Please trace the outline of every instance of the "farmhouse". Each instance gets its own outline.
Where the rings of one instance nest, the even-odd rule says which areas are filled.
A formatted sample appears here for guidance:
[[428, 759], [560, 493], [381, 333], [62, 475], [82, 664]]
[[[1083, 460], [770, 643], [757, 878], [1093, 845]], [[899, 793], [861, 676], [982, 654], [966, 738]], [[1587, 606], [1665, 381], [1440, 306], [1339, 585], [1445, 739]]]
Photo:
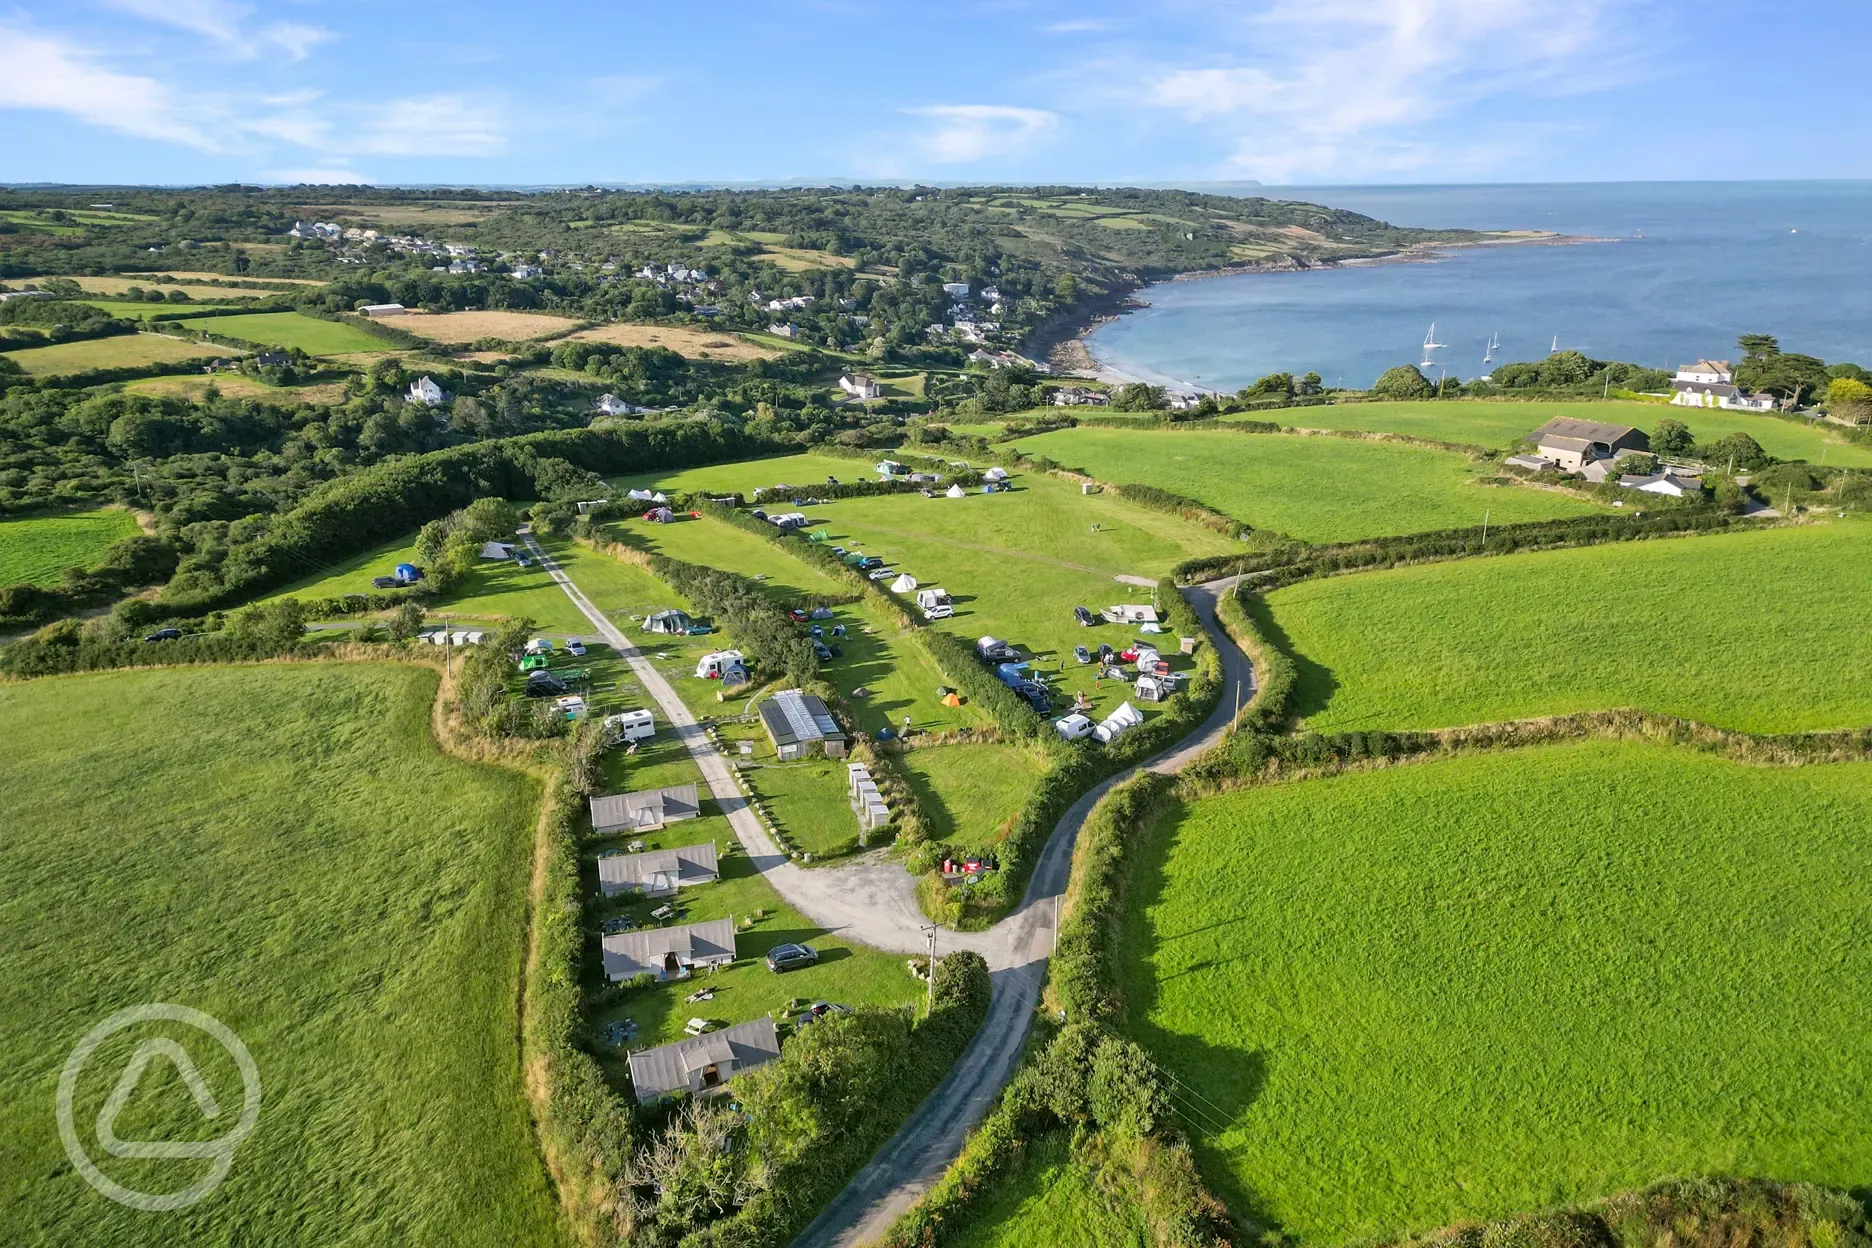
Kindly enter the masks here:
[[700, 815], [697, 786], [692, 783], [650, 790], [590, 798], [590, 807], [594, 835], [608, 835], [628, 831], [648, 831], [662, 828], [667, 823], [696, 818]]
[[844, 757], [847, 738], [820, 698], [795, 689], [778, 691], [759, 706], [762, 722], [782, 762], [798, 759], [815, 743], [821, 744], [826, 757]]
[[400, 303], [385, 303], [381, 304], [368, 304], [357, 308], [358, 313], [363, 316], [377, 318], [401, 315], [407, 314], [408, 309]]
[[649, 408], [629, 402], [614, 394], [607, 393], [599, 397], [595, 404], [595, 410], [604, 415], [643, 414], [649, 412]]
[[1771, 394], [1742, 392], [1733, 382], [1733, 369], [1728, 361], [1700, 360], [1693, 364], [1679, 366], [1671, 385], [1671, 404], [1684, 406], [1713, 407], [1737, 410], [1771, 410], [1775, 405], [1775, 399]]
[[730, 917], [676, 927], [616, 933], [601, 937], [603, 969], [609, 981], [618, 982], [648, 973], [663, 981], [686, 978], [695, 970], [729, 966], [735, 958], [734, 920]]
[[1540, 457], [1550, 461], [1563, 472], [1578, 472], [1592, 460], [1613, 458], [1621, 450], [1649, 451], [1648, 435], [1633, 427], [1566, 417], [1560, 417], [1549, 421], [1532, 435]]
[[881, 385], [871, 376], [864, 373], [842, 375], [838, 382], [839, 387], [852, 397], [861, 400], [870, 400], [878, 398], [881, 393]]
[[608, 897], [625, 892], [635, 892], [647, 897], [664, 896], [680, 888], [714, 882], [719, 877], [716, 846], [713, 841], [702, 844], [654, 851], [601, 856], [597, 864], [601, 892]]
[[439, 407], [446, 399], [445, 393], [429, 376], [424, 376], [411, 384], [407, 397], [410, 402], [429, 407]]
[[1106, 406], [1109, 402], [1109, 395], [1105, 392], [1077, 386], [1066, 386], [1053, 390], [1052, 401], [1053, 406]]
[[778, 1058], [781, 1047], [774, 1022], [765, 1016], [721, 1031], [630, 1054], [628, 1059], [633, 1088], [640, 1104], [648, 1104], [667, 1096], [686, 1091], [697, 1096], [713, 1095], [734, 1075]]
[[1700, 493], [1702, 486], [1701, 477], [1679, 476], [1666, 469], [1658, 474], [1644, 475], [1622, 475], [1617, 482], [1621, 487], [1678, 498]]

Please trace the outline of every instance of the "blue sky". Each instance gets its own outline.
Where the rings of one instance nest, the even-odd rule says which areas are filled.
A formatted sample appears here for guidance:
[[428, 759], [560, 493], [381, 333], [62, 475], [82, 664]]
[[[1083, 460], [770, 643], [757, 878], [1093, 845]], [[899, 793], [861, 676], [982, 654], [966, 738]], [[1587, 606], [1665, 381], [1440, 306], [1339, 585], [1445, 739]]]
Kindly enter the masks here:
[[772, 180], [1391, 183], [1872, 176], [1872, 91], [1865, 87], [1872, 4], [1848, 0], [1165, 0], [1122, 4], [968, 0], [923, 4], [810, 0], [790, 4], [564, 0], [551, 6], [414, 0], [62, 0], [0, 1], [0, 181], [548, 184]]

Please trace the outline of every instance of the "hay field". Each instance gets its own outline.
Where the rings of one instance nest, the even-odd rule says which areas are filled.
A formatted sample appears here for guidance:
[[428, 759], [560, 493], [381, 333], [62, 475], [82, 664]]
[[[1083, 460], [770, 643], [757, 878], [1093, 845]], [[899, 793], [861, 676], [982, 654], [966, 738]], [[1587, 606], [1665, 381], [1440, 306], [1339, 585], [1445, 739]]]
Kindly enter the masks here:
[[778, 358], [783, 352], [753, 344], [733, 334], [684, 326], [663, 326], [627, 323], [616, 323], [579, 331], [569, 337], [574, 340], [598, 341], [628, 347], [662, 347], [694, 359], [709, 359], [736, 362]]
[[19, 364], [29, 376], [56, 376], [98, 369], [128, 368], [185, 361], [223, 358], [241, 353], [236, 349], [210, 344], [200, 344], [151, 333], [136, 333], [29, 348], [4, 353], [5, 357]]
[[108, 295], [122, 295], [132, 286], [146, 289], [162, 289], [166, 295], [171, 290], [182, 290], [191, 300], [268, 298], [282, 292], [226, 286], [186, 286], [128, 277], [82, 276], [72, 278], [85, 292]]
[[1564, 1205], [1682, 1175], [1741, 1174], [1856, 1188], [1872, 1168], [1872, 1053], [1863, 1042], [1872, 1012], [1872, 876], [1863, 869], [1872, 814], [1872, 764], [1760, 769], [1655, 745], [1591, 742], [1472, 756], [1241, 791], [1192, 803], [1145, 834], [1117, 969], [1134, 1035], [1202, 1100], [1189, 1121], [1204, 1174], [1230, 1206], [1304, 1244], [1375, 1243], [1460, 1220]]
[[[153, 279], [173, 278], [202, 280], [211, 282], [228, 280], [229, 274], [200, 271], [146, 271], [127, 274], [130, 279]], [[322, 286], [328, 283], [317, 279], [262, 276], [252, 276], [250, 280], [293, 285]], [[251, 249], [252, 244], [242, 244]]]
[[347, 394], [343, 383], [335, 382], [303, 386], [271, 386], [238, 374], [219, 374], [214, 376], [186, 376], [149, 378], [127, 383], [124, 389], [128, 392], [199, 400], [211, 386], [224, 396], [280, 404], [303, 404], [330, 405], [344, 402]]
[[577, 324], [576, 320], [544, 314], [503, 310], [413, 314], [390, 318], [386, 323], [421, 337], [444, 343], [472, 342], [485, 336], [511, 340], [526, 340], [560, 334]]

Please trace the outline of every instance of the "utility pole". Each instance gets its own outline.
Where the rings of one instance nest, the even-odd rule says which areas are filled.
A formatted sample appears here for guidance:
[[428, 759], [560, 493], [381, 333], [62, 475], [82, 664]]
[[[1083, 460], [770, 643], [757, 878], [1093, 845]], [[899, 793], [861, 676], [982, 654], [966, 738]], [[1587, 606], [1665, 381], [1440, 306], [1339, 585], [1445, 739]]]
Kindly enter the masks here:
[[1485, 509], [1485, 516], [1482, 528], [1481, 542], [1485, 548], [1489, 520], [1492, 509]]
[[937, 927], [933, 925], [928, 928], [929, 942], [929, 949], [926, 1018], [933, 1014], [934, 996], [934, 981], [936, 962], [936, 949]]
[[452, 679], [452, 635], [448, 617], [443, 617], [443, 637], [445, 660], [445, 679]]

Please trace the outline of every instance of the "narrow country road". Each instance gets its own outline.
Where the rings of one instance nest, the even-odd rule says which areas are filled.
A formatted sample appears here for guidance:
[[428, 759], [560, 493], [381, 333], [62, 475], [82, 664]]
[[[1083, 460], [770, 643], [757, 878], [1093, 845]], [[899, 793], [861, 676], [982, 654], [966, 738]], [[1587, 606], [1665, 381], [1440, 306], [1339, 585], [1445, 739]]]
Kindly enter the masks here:
[[[1253, 666], [1215, 621], [1216, 602], [1235, 583], [1232, 577], [1184, 590], [1224, 663], [1224, 686], [1217, 707], [1201, 726], [1173, 748], [1098, 785], [1075, 802], [1057, 822], [1036, 864], [1020, 908], [986, 933], [941, 932], [938, 953], [964, 948], [981, 954], [991, 970], [992, 994], [987, 1018], [950, 1073], [896, 1134], [795, 1241], [795, 1248], [855, 1248], [874, 1240], [941, 1175], [1014, 1070], [1045, 983], [1058, 901], [1065, 891], [1076, 837], [1085, 817], [1107, 791], [1144, 768], [1169, 775], [1184, 767], [1220, 740], [1236, 710], [1254, 696]], [[521, 534], [529, 549], [602, 638], [626, 658], [700, 768], [706, 783], [754, 865], [783, 898], [818, 926], [887, 951], [916, 954], [926, 951], [928, 923], [917, 904], [912, 878], [900, 865], [886, 860], [808, 870], [786, 859], [749, 807], [733, 768], [711, 742], [667, 681], [528, 533]]]

